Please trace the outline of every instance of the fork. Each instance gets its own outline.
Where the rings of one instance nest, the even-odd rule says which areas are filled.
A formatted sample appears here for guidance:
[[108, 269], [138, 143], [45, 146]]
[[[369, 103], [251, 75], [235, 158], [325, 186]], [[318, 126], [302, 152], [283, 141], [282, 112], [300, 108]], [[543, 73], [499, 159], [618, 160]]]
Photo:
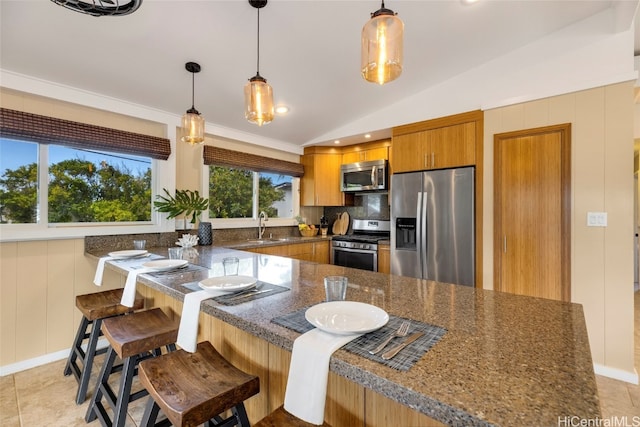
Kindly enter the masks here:
[[406, 336], [408, 332], [410, 324], [406, 320], [400, 326], [396, 332], [392, 334], [383, 342], [379, 346], [372, 350], [368, 350], [370, 354], [375, 354], [381, 351], [385, 347], [389, 344], [393, 338]]

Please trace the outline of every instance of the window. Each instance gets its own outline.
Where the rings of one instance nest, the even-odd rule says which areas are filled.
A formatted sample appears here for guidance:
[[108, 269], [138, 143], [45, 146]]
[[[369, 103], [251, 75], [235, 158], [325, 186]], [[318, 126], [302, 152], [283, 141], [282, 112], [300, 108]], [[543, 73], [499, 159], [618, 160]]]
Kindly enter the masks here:
[[26, 142], [0, 139], [0, 169], [1, 173], [0, 178], [0, 223], [4, 224], [9, 223], [37, 223], [38, 189], [38, 144]]
[[152, 209], [152, 198], [164, 187], [169, 187], [171, 164], [157, 160], [166, 160], [171, 152], [170, 141], [164, 138], [33, 114], [0, 107], [0, 222], [2, 229], [0, 240], [15, 240], [83, 236], [87, 234], [111, 234], [164, 231], [172, 226]]
[[[124, 222], [151, 221], [151, 191], [152, 159], [145, 157], [130, 155], [121, 155], [104, 151], [81, 149], [6, 139], [0, 139], [0, 150], [3, 154], [0, 160], [0, 221], [4, 224], [21, 224], [42, 222], [45, 211], [47, 223]], [[45, 164], [47, 158], [47, 178], [39, 182], [39, 167]], [[46, 209], [39, 209], [39, 189], [46, 194]]]
[[[254, 218], [254, 207], [256, 212], [265, 211], [270, 218], [293, 218], [294, 214], [292, 191], [293, 177], [281, 174], [261, 172], [254, 172], [244, 169], [221, 166], [209, 166], [209, 197], [210, 201], [209, 218]], [[253, 206], [257, 201], [257, 207]], [[257, 194], [257, 199], [253, 196]]]
[[226, 219], [256, 219], [262, 210], [278, 224], [278, 219], [282, 219], [281, 224], [289, 224], [298, 213], [299, 203], [299, 178], [304, 172], [303, 166], [299, 163], [206, 145], [203, 151], [203, 161], [209, 171], [203, 176], [209, 180], [205, 183], [210, 201], [209, 218]]

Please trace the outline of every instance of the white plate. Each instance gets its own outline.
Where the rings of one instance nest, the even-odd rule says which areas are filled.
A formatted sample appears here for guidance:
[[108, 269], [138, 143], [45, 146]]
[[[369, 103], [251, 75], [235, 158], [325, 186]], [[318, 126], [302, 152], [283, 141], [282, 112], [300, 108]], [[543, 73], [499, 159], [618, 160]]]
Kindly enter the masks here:
[[185, 266], [188, 264], [188, 260], [166, 259], [162, 259], [160, 260], [150, 261], [142, 264], [142, 267], [152, 269], [159, 271], [171, 270]]
[[375, 306], [369, 304], [351, 301], [335, 301], [318, 304], [309, 308], [305, 313], [305, 318], [312, 324], [323, 331], [335, 334], [342, 335], [361, 333], [367, 333], [380, 328], [388, 322], [389, 318], [388, 314], [383, 310]]
[[212, 277], [199, 282], [200, 287], [205, 290], [211, 291], [234, 292], [250, 288], [255, 286], [257, 282], [256, 278], [249, 276], [235, 275], [237, 276], [228, 276]]
[[148, 250], [123, 250], [119, 251], [111, 252], [108, 255], [113, 258], [119, 258], [124, 259], [128, 258], [141, 257], [148, 254]]

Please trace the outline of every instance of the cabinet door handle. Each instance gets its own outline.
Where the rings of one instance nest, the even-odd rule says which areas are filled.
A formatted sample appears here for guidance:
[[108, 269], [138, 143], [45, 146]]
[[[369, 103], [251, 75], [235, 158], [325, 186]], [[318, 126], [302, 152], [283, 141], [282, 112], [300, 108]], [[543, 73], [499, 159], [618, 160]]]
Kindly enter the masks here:
[[506, 253], [507, 253], [507, 240], [506, 235], [503, 235], [503, 252]]
[[424, 162], [424, 167], [427, 168], [429, 167], [428, 160], [428, 155], [426, 152], [424, 155], [424, 159], [423, 164]]
[[431, 167], [435, 167], [435, 154], [433, 151], [431, 154]]

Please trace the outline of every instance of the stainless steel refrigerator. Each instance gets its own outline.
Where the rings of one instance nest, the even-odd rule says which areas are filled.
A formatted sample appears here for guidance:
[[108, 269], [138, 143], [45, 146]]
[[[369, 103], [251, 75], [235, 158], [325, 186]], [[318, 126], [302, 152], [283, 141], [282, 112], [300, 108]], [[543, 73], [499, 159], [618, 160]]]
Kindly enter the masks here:
[[475, 282], [474, 180], [475, 167], [460, 168], [398, 174], [394, 174], [391, 179], [391, 274], [420, 278], [462, 285], [474, 286]]

